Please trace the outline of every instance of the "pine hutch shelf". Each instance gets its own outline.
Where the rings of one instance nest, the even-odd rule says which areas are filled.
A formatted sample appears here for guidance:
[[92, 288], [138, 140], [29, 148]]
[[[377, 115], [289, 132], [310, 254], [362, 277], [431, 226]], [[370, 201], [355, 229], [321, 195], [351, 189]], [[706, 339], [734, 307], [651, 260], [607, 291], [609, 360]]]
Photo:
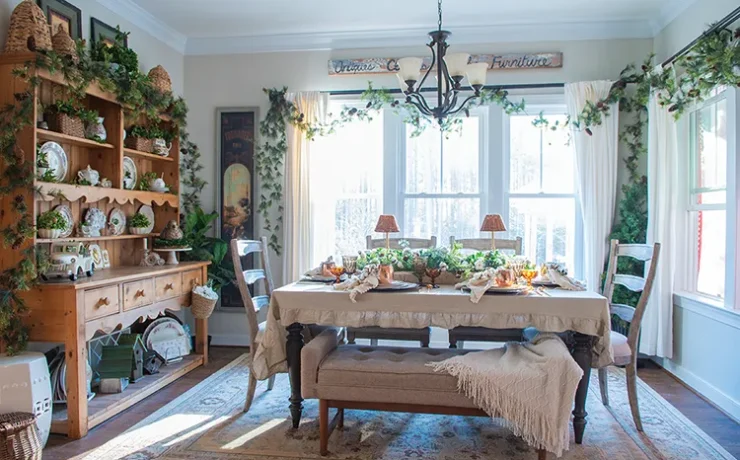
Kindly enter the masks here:
[[[85, 436], [89, 429], [127, 408], [195, 368], [208, 362], [207, 337], [207, 320], [195, 320], [195, 352], [176, 365], [164, 366], [161, 373], [131, 385], [122, 393], [114, 395], [99, 395], [88, 402], [86, 395], [87, 342], [96, 334], [108, 333], [157, 316], [166, 311], [183, 311], [190, 307], [192, 286], [207, 281], [207, 262], [186, 262], [171, 266], [139, 267], [145, 240], [155, 237], [170, 220], [179, 220], [180, 203], [178, 194], [124, 189], [123, 157], [130, 157], [135, 163], [139, 177], [148, 172], [154, 173], [172, 187], [179, 185], [179, 142], [175, 126], [166, 115], [154, 122], [175, 134], [170, 156], [165, 158], [124, 148], [124, 131], [129, 125], [141, 123], [141, 119], [129, 119], [130, 108], [120, 105], [115, 95], [94, 84], [87, 88], [83, 104], [103, 117], [108, 137], [104, 144], [35, 127], [42, 118], [42, 107], [66, 96], [69, 92], [63, 75], [36, 69], [32, 73], [42, 82], [33, 91], [34, 105], [31, 123], [15, 137], [25, 160], [35, 165], [37, 144], [50, 141], [60, 144], [68, 156], [68, 173], [62, 183], [35, 181], [33, 189], [19, 189], [1, 198], [0, 225], [6, 226], [18, 219], [12, 200], [22, 197], [35, 217], [63, 203], [69, 206], [76, 223], [81, 221], [89, 208], [98, 208], [107, 215], [116, 207], [131, 217], [143, 204], [152, 206], [155, 216], [153, 234], [51, 239], [29, 238], [18, 249], [0, 248], [0, 269], [14, 267], [24, 258], [23, 251], [34, 244], [46, 249], [51, 242], [95, 242], [109, 252], [111, 268], [97, 269], [92, 277], [83, 276], [77, 281], [49, 281], [21, 294], [29, 310], [25, 322], [31, 327], [30, 340], [64, 343], [67, 363], [67, 409], [54, 414], [53, 431], [76, 439]], [[27, 81], [13, 75], [13, 70], [36, 58], [33, 54], [0, 55], [0, 105], [17, 104], [14, 94], [28, 91]], [[72, 184], [79, 170], [89, 165], [113, 183], [112, 189]]]

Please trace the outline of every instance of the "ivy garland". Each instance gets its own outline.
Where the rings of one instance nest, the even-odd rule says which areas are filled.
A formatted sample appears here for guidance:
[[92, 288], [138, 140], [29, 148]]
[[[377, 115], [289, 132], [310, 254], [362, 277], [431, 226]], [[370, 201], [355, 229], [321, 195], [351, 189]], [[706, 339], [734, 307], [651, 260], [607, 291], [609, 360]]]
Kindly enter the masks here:
[[[34, 123], [34, 94], [41, 81], [34, 69], [44, 69], [51, 73], [61, 73], [65, 78], [68, 101], [81, 101], [86, 95], [86, 88], [95, 81], [102, 89], [113, 92], [132, 118], [144, 117], [158, 121], [160, 114], [167, 115], [180, 130], [181, 142], [183, 185], [189, 190], [183, 193], [183, 209], [187, 214], [199, 205], [199, 194], [206, 183], [196, 175], [202, 168], [199, 162], [200, 153], [196, 145], [189, 141], [185, 128], [187, 109], [185, 101], [169, 92], [161, 92], [152, 85], [147, 76], [138, 71], [112, 67], [109, 62], [95, 62], [81, 40], [77, 41], [78, 64], [70, 58], [49, 50], [37, 50], [35, 58], [14, 70], [13, 74], [27, 83], [26, 90], [13, 95], [17, 103], [0, 108], [0, 159], [4, 166], [0, 178], [0, 197], [15, 195], [8, 203], [15, 214], [12, 223], [0, 230], [4, 246], [18, 251], [35, 234], [34, 217], [25, 197], [34, 194], [35, 165], [25, 159], [24, 153], [17, 142], [17, 134]], [[0, 339], [9, 355], [25, 350], [30, 332], [22, 321], [28, 310], [19, 294], [32, 288], [38, 281], [38, 273], [43, 272], [48, 264], [48, 255], [32, 246], [23, 251], [16, 266], [5, 269], [0, 275]]]

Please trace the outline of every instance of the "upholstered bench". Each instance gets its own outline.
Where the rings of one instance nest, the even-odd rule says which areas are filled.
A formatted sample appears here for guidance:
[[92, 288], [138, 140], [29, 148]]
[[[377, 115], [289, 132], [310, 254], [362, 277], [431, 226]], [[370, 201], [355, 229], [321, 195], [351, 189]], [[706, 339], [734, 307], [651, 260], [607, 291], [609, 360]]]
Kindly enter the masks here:
[[[344, 338], [339, 328], [328, 328], [302, 349], [302, 397], [319, 399], [320, 453], [326, 456], [329, 436], [335, 427], [343, 427], [343, 409], [371, 410], [489, 417], [486, 413], [477, 407], [472, 400], [457, 391], [457, 379], [449, 375], [436, 372], [425, 363], [440, 361], [469, 352], [464, 350], [419, 348], [375, 347], [356, 345], [340, 345]], [[336, 408], [338, 413], [329, 421], [329, 408]], [[539, 460], [546, 459], [546, 451], [539, 451]]]

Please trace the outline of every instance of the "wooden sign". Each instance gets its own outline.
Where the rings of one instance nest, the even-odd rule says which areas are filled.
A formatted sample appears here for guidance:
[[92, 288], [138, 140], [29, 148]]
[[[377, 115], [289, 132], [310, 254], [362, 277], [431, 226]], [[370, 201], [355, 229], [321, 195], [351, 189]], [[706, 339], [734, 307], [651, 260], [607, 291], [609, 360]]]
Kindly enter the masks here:
[[[547, 53], [486, 54], [471, 55], [470, 63], [487, 62], [490, 70], [521, 70], [547, 68], [562, 68], [563, 56], [561, 52], [550, 52]], [[360, 59], [329, 60], [328, 67], [330, 76], [345, 75], [360, 75], [394, 73], [398, 71], [398, 58], [366, 58]], [[432, 60], [428, 57], [423, 60], [422, 71], [426, 71]]]

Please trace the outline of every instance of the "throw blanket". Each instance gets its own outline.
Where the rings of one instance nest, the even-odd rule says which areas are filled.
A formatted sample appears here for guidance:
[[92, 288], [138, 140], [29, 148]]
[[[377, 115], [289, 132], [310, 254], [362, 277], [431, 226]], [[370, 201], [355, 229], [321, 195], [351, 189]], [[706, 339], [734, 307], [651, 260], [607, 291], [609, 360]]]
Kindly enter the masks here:
[[437, 372], [446, 372], [458, 379], [458, 390], [473, 400], [477, 406], [493, 417], [504, 418], [504, 424], [516, 435], [521, 437], [534, 448], [547, 450], [560, 457], [569, 445], [569, 421], [576, 390], [583, 373], [560, 338], [553, 334], [539, 334], [534, 341], [525, 343], [508, 343], [502, 348], [465, 354], [436, 363], [427, 363]]

